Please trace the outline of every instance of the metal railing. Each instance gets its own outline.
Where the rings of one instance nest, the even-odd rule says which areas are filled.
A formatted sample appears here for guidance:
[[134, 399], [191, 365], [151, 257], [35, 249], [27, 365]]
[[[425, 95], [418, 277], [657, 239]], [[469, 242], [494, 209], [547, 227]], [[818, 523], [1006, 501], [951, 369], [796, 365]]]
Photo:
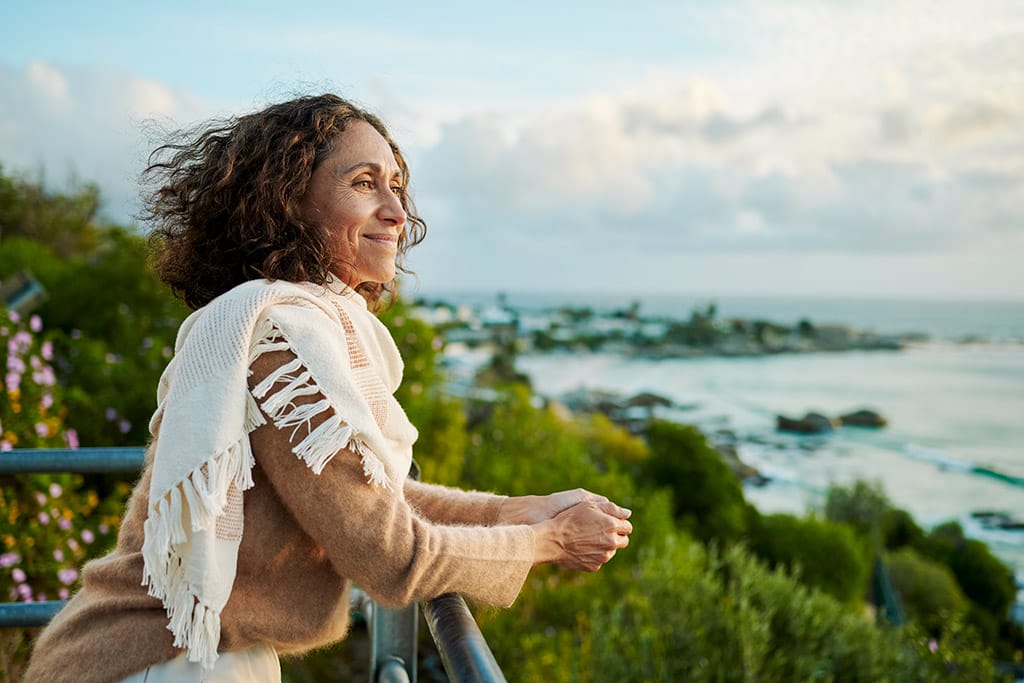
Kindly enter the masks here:
[[[424, 616], [450, 681], [458, 683], [506, 683], [505, 678], [463, 598], [456, 594], [447, 594], [423, 603]], [[353, 591], [352, 608], [366, 618], [371, 642], [370, 683], [417, 683], [417, 664], [418, 606], [414, 604], [402, 609], [392, 609], [382, 606], [358, 589]], [[36, 473], [95, 473], [138, 472], [144, 464], [145, 449], [140, 447], [117, 448], [45, 449], [17, 449], [0, 453], [0, 475]], [[67, 601], [45, 601], [30, 603], [0, 603], [0, 628], [37, 627], [46, 625]], [[410, 476], [417, 477], [418, 471], [415, 464]]]

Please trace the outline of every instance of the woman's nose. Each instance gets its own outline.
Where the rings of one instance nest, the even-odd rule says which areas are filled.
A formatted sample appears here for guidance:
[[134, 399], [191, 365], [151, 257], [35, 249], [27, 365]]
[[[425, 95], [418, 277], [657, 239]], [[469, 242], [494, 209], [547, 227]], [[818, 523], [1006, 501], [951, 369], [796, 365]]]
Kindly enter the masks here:
[[400, 226], [406, 221], [407, 215], [402, 204], [400, 197], [388, 188], [386, 194], [383, 204], [379, 213], [380, 219], [392, 222]]

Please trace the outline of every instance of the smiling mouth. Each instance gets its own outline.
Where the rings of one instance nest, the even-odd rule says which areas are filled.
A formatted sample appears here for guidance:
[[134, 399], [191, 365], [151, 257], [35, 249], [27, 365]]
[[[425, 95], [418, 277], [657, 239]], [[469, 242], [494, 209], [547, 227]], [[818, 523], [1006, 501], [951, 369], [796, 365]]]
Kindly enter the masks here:
[[397, 236], [385, 234], [372, 234], [368, 235], [364, 235], [364, 238], [383, 245], [397, 246], [398, 238]]

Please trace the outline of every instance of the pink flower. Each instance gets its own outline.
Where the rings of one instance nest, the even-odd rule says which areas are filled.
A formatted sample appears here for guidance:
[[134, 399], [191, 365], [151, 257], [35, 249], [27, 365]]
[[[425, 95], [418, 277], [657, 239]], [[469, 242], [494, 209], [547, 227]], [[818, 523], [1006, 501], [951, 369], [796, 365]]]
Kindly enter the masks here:
[[112, 407], [108, 407], [105, 411], [105, 417], [107, 421], [114, 421], [117, 417], [117, 411]]
[[56, 382], [55, 376], [53, 370], [49, 366], [45, 366], [32, 374], [33, 381], [40, 386], [53, 386]]
[[40, 524], [45, 525], [50, 524], [50, 517], [48, 513], [44, 512], [40, 512], [37, 517]]
[[53, 356], [53, 347], [52, 342], [48, 341], [44, 341], [41, 346], [40, 352], [43, 359], [48, 361], [52, 360]]
[[69, 596], [69, 591], [65, 588], [61, 588], [58, 593], [59, 598], [62, 600], [67, 600]]
[[15, 553], [5, 553], [0, 556], [0, 567], [9, 567], [14, 565], [21, 561], [21, 559], [19, 555]]
[[15, 355], [10, 355], [7, 360], [7, 370], [14, 373], [23, 374], [27, 369], [23, 360]]
[[56, 549], [53, 553], [54, 559], [58, 562], [63, 562], [64, 558], [64, 554], [60, 549]]
[[37, 315], [31, 315], [29, 322], [29, 326], [32, 331], [37, 333], [41, 331], [42, 327], [42, 323], [41, 318]]
[[41, 437], [45, 437], [49, 435], [49, 428], [46, 424], [41, 422], [38, 422], [34, 425], [37, 435]]
[[49, 493], [52, 498], [59, 498], [62, 494], [62, 487], [58, 483], [54, 482], [49, 485]]
[[62, 530], [66, 531], [72, 529], [72, 523], [64, 517], [58, 517], [58, 525]]
[[109, 531], [109, 526], [106, 524], [100, 524], [98, 528], [99, 532], [103, 534], [107, 534]]
[[52, 406], [54, 402], [53, 398], [51, 394], [47, 393], [42, 396], [40, 403], [40, 407], [44, 409], [48, 409]]
[[21, 377], [19, 374], [12, 372], [6, 373], [5, 382], [8, 393], [14, 393], [18, 391], [20, 387], [20, 381]]
[[41, 492], [35, 492], [34, 496], [36, 500], [39, 505], [43, 505], [46, 503], [47, 499], [46, 495]]
[[65, 585], [71, 585], [78, 579], [78, 570], [71, 568], [69, 569], [62, 569], [57, 572], [59, 581]]
[[11, 573], [12, 578], [18, 583], [24, 583], [27, 577], [24, 571], [19, 568], [14, 568]]
[[14, 335], [9, 342], [9, 349], [13, 343], [13, 345], [19, 352], [27, 350], [31, 346], [32, 340], [32, 335], [24, 330], [20, 330]]
[[32, 592], [31, 587], [26, 584], [22, 583], [16, 587], [17, 594], [22, 597], [23, 601], [28, 602], [32, 602]]
[[931, 653], [936, 653], [938, 649], [938, 642], [934, 639], [930, 639], [928, 644], [928, 648]]
[[47, 597], [45, 593], [41, 593], [37, 594], [36, 599], [40, 601], [46, 601]]
[[12, 444], [6, 440], [0, 440], [0, 451], [11, 451], [13, 448]]
[[65, 430], [65, 438], [67, 442], [69, 448], [73, 450], [78, 449], [79, 445], [79, 441], [78, 436], [76, 430], [72, 429]]
[[123, 434], [127, 434], [131, 429], [131, 422], [125, 419], [123, 419], [118, 422], [118, 427], [119, 431]]
[[8, 311], [8, 317], [11, 322], [16, 324], [16, 323], [20, 322], [21, 318], [19, 314], [15, 311]]
[[91, 544], [95, 539], [95, 537], [92, 531], [88, 529], [84, 529], [81, 533], [81, 537], [83, 541], [87, 544]]
[[76, 551], [79, 549], [79, 545], [75, 539], [72, 538], [67, 540], [67, 545], [72, 551]]

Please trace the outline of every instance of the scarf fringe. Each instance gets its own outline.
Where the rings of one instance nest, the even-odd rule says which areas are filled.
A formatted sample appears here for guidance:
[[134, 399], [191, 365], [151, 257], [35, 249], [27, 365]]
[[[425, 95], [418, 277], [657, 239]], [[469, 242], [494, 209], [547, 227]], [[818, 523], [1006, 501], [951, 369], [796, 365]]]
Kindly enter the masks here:
[[186, 579], [184, 561], [179, 547], [190, 539], [186, 526], [193, 532], [216, 529], [216, 520], [225, 512], [229, 487], [244, 491], [254, 486], [251, 470], [255, 463], [247, 433], [241, 439], [202, 464], [162, 497], [150, 502], [149, 514], [145, 522], [143, 547], [144, 571], [142, 585], [148, 586], [148, 594], [161, 600], [169, 619], [168, 628], [174, 636], [174, 647], [187, 648], [189, 661], [201, 663], [204, 671], [212, 669], [216, 660], [220, 633], [220, 612], [202, 603], [196, 592]]
[[[355, 429], [343, 421], [326, 398], [311, 403], [295, 404], [297, 398], [324, 394], [298, 357], [277, 368], [253, 388], [252, 394], [278, 429], [292, 429], [292, 442], [304, 425], [309, 433], [297, 444], [293, 445], [293, 453], [307, 464], [315, 474], [319, 474], [338, 452], [347, 449], [359, 454], [364, 473], [371, 485], [386, 489], [391, 488], [385, 465], [359, 436]], [[254, 360], [267, 351], [289, 348], [281, 332], [269, 318], [256, 327], [261, 336], [255, 344], [251, 356]], [[311, 420], [323, 414], [328, 414], [327, 420], [311, 430]]]

